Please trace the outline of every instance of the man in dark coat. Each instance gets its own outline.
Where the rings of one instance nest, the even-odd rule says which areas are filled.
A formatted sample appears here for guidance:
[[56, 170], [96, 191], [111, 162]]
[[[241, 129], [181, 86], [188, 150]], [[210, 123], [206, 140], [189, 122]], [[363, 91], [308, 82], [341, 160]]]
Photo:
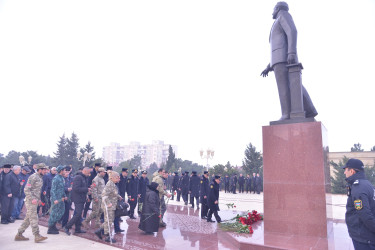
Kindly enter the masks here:
[[199, 198], [200, 184], [200, 180], [198, 176], [196, 171], [192, 171], [192, 175], [190, 178], [189, 186], [190, 200], [191, 205], [192, 203], [192, 208], [194, 208], [194, 198], [195, 198], [198, 210], [199, 208]]
[[64, 182], [65, 182], [64, 189], [66, 196], [68, 199], [64, 201], [65, 208], [64, 213], [61, 219], [61, 226], [64, 227], [67, 223], [69, 219], [69, 214], [71, 205], [71, 201], [70, 196], [71, 198], [71, 193], [73, 181], [72, 175], [71, 174], [72, 168], [68, 166], [65, 167], [65, 171]]
[[122, 168], [121, 174], [120, 177], [120, 182], [118, 183], [119, 191], [120, 196], [124, 199], [125, 199], [125, 194], [127, 189], [128, 173], [128, 169], [126, 168]]
[[10, 217], [13, 211], [15, 199], [16, 201], [19, 199], [20, 195], [21, 186], [17, 176], [18, 176], [21, 170], [21, 166], [13, 166], [13, 170], [6, 174], [4, 180], [2, 194], [2, 200], [1, 223], [4, 224], [8, 224], [2, 222], [8, 222], [12, 223], [14, 222], [14, 218]]
[[147, 234], [151, 234], [154, 232], [158, 232], [159, 228], [160, 212], [160, 202], [159, 193], [157, 189], [158, 185], [157, 183], [153, 182], [151, 184], [147, 186], [147, 189], [144, 201], [139, 227], [139, 229], [143, 231]]
[[262, 182], [262, 180], [260, 176], [258, 172], [255, 180], [255, 185], [257, 194], [260, 194], [261, 190]]
[[219, 224], [221, 221], [221, 219], [219, 215], [218, 216], [218, 211], [220, 211], [219, 206], [219, 190], [220, 176], [215, 176], [214, 182], [213, 180], [210, 185], [210, 189], [208, 197], [208, 201], [209, 211], [207, 218], [207, 222], [215, 222], [213, 221], [212, 220], [212, 214], [214, 214], [216, 220]]
[[[42, 204], [42, 216], [44, 216], [47, 214], [51, 204], [50, 203], [50, 192], [52, 184], [52, 179], [56, 176], [57, 170], [56, 172], [56, 167], [52, 167], [49, 173], [43, 176], [43, 183], [42, 190], [41, 199], [44, 204], [43, 206]], [[39, 212], [39, 208], [41, 207], [38, 207], [38, 214]]]
[[171, 200], [174, 200], [174, 196], [178, 189], [178, 187], [179, 177], [178, 172], [174, 172], [174, 174], [172, 184], [172, 196]]
[[204, 171], [204, 174], [201, 179], [200, 190], [200, 200], [202, 205], [201, 212], [201, 219], [207, 219], [208, 211], [208, 202], [209, 186], [208, 171]]
[[[100, 163], [95, 163], [94, 167], [91, 170], [89, 177], [87, 178], [88, 180], [88, 186], [89, 188], [92, 184], [93, 179], [95, 178], [98, 173], [98, 169], [102, 166], [101, 165]], [[92, 198], [91, 194], [90, 194], [84, 206], [83, 218], [86, 218], [88, 210], [90, 209], [90, 205], [91, 205]]]
[[137, 176], [138, 172], [138, 170], [137, 169], [133, 169], [132, 172], [132, 176], [129, 178], [128, 179], [127, 188], [128, 202], [130, 206], [129, 213], [129, 218], [132, 219], [136, 219], [134, 215], [134, 211], [137, 204], [139, 194], [138, 193], [139, 184], [139, 180]]
[[232, 190], [233, 194], [236, 194], [237, 178], [237, 174], [235, 174], [232, 179]]
[[189, 185], [189, 180], [190, 182], [189, 173], [188, 171], [185, 171], [185, 174], [183, 178], [182, 177], [181, 185], [181, 189], [183, 201], [185, 202], [185, 205], [188, 205], [188, 201]]
[[171, 173], [168, 174], [167, 183], [167, 188], [171, 193], [172, 191], [172, 187], [173, 179], [174, 179]]
[[143, 170], [142, 173], [141, 177], [139, 180], [139, 185], [138, 189], [139, 197], [138, 208], [138, 212], [140, 215], [142, 211], [142, 207], [144, 203], [144, 201], [146, 194], [146, 189], [149, 184], [149, 180], [147, 176], [147, 171]]
[[245, 178], [241, 173], [240, 176], [238, 179], [239, 189], [239, 193], [243, 193], [244, 191]]
[[228, 175], [226, 175], [224, 179], [225, 191], [225, 193], [230, 192], [229, 185], [230, 187], [230, 179]]
[[18, 201], [14, 203], [14, 208], [11, 217], [17, 220], [21, 220], [21, 218], [19, 216], [23, 207], [24, 203], [25, 195], [24, 189], [28, 179], [30, 175], [29, 174], [31, 171], [29, 167], [27, 166], [26, 166], [22, 168], [21, 173], [17, 176], [20, 184], [21, 185], [20, 194]]
[[255, 184], [256, 178], [256, 173], [253, 173], [252, 181], [253, 185], [253, 190], [252, 188], [254, 195], [256, 191], [256, 182]]
[[185, 174], [186, 173], [181, 173], [183, 174], [179, 177], [177, 189], [177, 200], [175, 201], [180, 202], [180, 198], [182, 193], [182, 181]]
[[81, 229], [81, 220], [82, 212], [84, 208], [84, 203], [86, 202], [87, 198], [87, 193], [92, 189], [88, 188], [87, 181], [87, 177], [89, 176], [90, 172], [90, 168], [86, 167], [82, 170], [82, 173], [78, 173], [74, 178], [73, 180], [73, 184], [71, 194], [71, 201], [74, 203], [75, 209], [73, 216], [68, 222], [64, 228], [65, 233], [68, 235], [72, 234], [68, 231], [73, 227], [71, 226], [75, 225], [75, 233], [85, 233], [85, 231]]
[[247, 176], [245, 180], [245, 185], [246, 193], [251, 192], [251, 182], [252, 180], [249, 174], [247, 174]]

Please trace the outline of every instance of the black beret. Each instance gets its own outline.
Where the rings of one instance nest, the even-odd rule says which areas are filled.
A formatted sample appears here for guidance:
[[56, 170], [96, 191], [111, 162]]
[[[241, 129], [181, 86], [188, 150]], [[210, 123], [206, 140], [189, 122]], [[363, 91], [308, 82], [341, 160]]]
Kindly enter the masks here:
[[215, 179], [220, 179], [221, 177], [222, 176], [215, 175]]
[[100, 167], [101, 165], [101, 163], [95, 163], [95, 167]]
[[197, 172], [196, 171], [192, 171], [192, 174], [197, 174]]
[[208, 174], [209, 172], [208, 171], [204, 171], [204, 174]]
[[66, 166], [65, 169], [66, 171], [70, 171], [71, 169], [71, 167], [70, 166]]
[[112, 170], [114, 168], [112, 166], [108, 166], [107, 165], [106, 170]]
[[129, 170], [126, 168], [122, 168], [122, 172], [127, 172]]
[[11, 168], [13, 166], [10, 164], [6, 164], [2, 167], [5, 168]]
[[361, 160], [352, 158], [353, 159], [349, 159], [346, 164], [342, 167], [343, 169], [348, 168], [350, 168], [362, 171], [363, 169], [364, 171], [364, 165], [362, 161]]

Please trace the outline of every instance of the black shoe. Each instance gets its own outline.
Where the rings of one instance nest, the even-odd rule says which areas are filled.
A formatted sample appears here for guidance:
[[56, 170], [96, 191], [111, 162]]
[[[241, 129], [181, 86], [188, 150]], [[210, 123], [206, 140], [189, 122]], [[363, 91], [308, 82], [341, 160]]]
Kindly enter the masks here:
[[68, 236], [72, 234], [70, 233], [68, 228], [66, 227], [62, 228], [64, 229], [64, 231]]
[[56, 230], [55, 229], [53, 226], [48, 228], [47, 234], [59, 234], [59, 232], [60, 231]]
[[75, 230], [75, 234], [86, 233], [86, 231], [81, 229], [77, 230]]
[[120, 233], [125, 231], [126, 230], [119, 229], [114, 231], [116, 232], [114, 233]]
[[210, 220], [212, 219], [207, 219], [207, 223], [208, 222], [214, 223], [216, 221]]
[[[105, 240], [105, 242], [111, 242], [111, 240], [109, 236], [107, 236]], [[116, 240], [112, 238], [112, 243], [116, 243]]]
[[16, 220], [23, 220], [23, 219], [18, 217], [16, 218], [14, 219]]
[[201, 218], [201, 219], [206, 220], [208, 219], [206, 218], [208, 217], [204, 216], [202, 217]]
[[100, 228], [94, 232], [95, 234], [95, 236], [96, 234], [98, 238], [102, 240], [102, 231], [104, 231]]
[[1, 221], [1, 224], [9, 224], [9, 222], [7, 221]]
[[12, 218], [8, 219], [9, 224], [10, 223], [14, 223], [16, 221], [11, 217]]

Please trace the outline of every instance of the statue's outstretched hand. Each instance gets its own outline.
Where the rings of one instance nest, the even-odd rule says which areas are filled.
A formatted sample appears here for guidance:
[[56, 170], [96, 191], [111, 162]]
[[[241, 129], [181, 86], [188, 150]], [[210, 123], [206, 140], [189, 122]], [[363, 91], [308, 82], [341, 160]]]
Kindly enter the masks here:
[[288, 64], [294, 64], [298, 63], [298, 59], [296, 54], [288, 54], [288, 56], [287, 60]]
[[266, 69], [262, 71], [261, 76], [266, 77], [267, 77], [269, 72], [273, 70], [271, 69], [270, 64], [269, 66], [268, 64]]

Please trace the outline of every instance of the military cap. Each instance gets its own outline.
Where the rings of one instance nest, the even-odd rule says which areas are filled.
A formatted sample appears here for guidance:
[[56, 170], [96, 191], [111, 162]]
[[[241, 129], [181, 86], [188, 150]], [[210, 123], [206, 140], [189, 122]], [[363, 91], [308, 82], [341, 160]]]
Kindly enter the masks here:
[[127, 172], [129, 170], [126, 168], [122, 168], [122, 172]]
[[11, 168], [12, 167], [11, 164], [6, 164], [2, 167], [5, 168]]
[[108, 166], [107, 165], [106, 170], [113, 170], [113, 167], [112, 166]]
[[209, 172], [208, 171], [204, 171], [204, 174], [208, 174]]
[[95, 163], [95, 167], [101, 167], [101, 163]]
[[192, 174], [197, 174], [197, 172], [196, 171], [192, 171]]
[[98, 169], [98, 172], [106, 172], [105, 168], [101, 167]]
[[178, 172], [174, 172], [175, 175], [178, 175]]
[[352, 158], [348, 160], [346, 164], [342, 167], [343, 169], [348, 168], [350, 168], [355, 169], [360, 171], [364, 170], [364, 165], [362, 161], [358, 159], [357, 159]]
[[220, 179], [221, 177], [222, 176], [216, 175], [215, 174], [215, 179]]
[[189, 172], [187, 171], [185, 171], [185, 174], [189, 174]]
[[137, 169], [133, 169], [132, 172], [133, 173], [138, 173], [138, 170]]
[[71, 169], [71, 167], [70, 166], [66, 166], [65, 169], [66, 171], [70, 171]]
[[147, 171], [145, 170], [141, 172], [143, 173], [141, 174], [147, 174]]
[[57, 172], [59, 173], [66, 168], [64, 167], [66, 166], [61, 165], [60, 164], [57, 168]]
[[41, 169], [45, 169], [48, 167], [43, 163], [39, 163], [37, 166], [37, 170]]

